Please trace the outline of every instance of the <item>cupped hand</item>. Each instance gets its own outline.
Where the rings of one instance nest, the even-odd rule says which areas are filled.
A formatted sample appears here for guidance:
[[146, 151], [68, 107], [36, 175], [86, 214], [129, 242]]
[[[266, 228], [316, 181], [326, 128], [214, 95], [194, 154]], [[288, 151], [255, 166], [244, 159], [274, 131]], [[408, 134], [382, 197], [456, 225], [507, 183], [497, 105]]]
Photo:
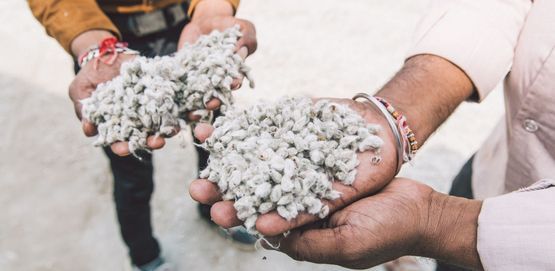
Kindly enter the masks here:
[[[178, 48], [182, 48], [186, 43], [191, 44], [197, 41], [200, 36], [210, 34], [213, 30], [223, 31], [236, 25], [240, 25], [240, 30], [243, 35], [238, 41], [235, 49], [237, 54], [244, 60], [256, 51], [257, 45], [256, 31], [254, 25], [249, 21], [237, 18], [232, 15], [203, 16], [200, 12], [195, 14], [191, 22], [185, 26], [180, 36]], [[235, 78], [231, 86], [232, 91], [240, 88], [245, 77], [242, 76], [238, 78]]]
[[395, 179], [377, 194], [360, 200], [331, 215], [327, 221], [303, 227], [293, 231], [286, 237], [269, 239], [270, 244], [263, 242], [263, 246], [268, 249], [275, 249], [285, 253], [296, 260], [339, 265], [350, 268], [363, 269], [375, 266], [402, 256], [420, 254], [419, 246], [426, 235], [429, 219], [429, 203], [434, 192], [430, 187], [414, 181], [403, 179]]
[[[367, 122], [381, 125], [382, 129], [378, 134], [385, 142], [380, 153], [382, 160], [379, 164], [375, 165], [371, 161], [374, 153], [369, 151], [358, 154], [359, 165], [357, 169], [357, 175], [352, 186], [346, 186], [337, 181], [333, 185], [334, 190], [341, 192], [340, 198], [332, 201], [325, 201], [332, 213], [361, 198], [377, 192], [393, 179], [397, 165], [397, 155], [393, 135], [384, 117], [369, 103], [356, 102], [350, 99], [327, 99], [349, 106], [364, 118]], [[191, 197], [200, 203], [213, 205], [211, 211], [212, 218], [214, 222], [226, 228], [243, 224], [236, 216], [236, 212], [233, 205], [233, 201], [222, 201], [218, 186], [206, 179], [199, 179], [192, 182], [189, 189]], [[307, 213], [301, 213], [294, 219], [288, 222], [274, 211], [260, 216], [256, 223], [256, 229], [265, 236], [274, 236], [318, 220], [318, 217]], [[200, 124], [195, 129], [195, 136], [199, 141], [204, 142], [214, 130], [209, 124]]]
[[[95, 91], [98, 84], [108, 81], [119, 75], [122, 63], [134, 59], [136, 55], [119, 54], [113, 64], [106, 64], [102, 61], [98, 61], [96, 66], [92, 61], [84, 65], [72, 82], [69, 87], [69, 96], [73, 103], [76, 115], [82, 122], [82, 128], [85, 135], [91, 137], [97, 135], [97, 129], [95, 125], [87, 120], [82, 118], [82, 105], [80, 101], [91, 96], [92, 92]], [[120, 156], [125, 156], [130, 154], [129, 147], [127, 142], [117, 142], [111, 145], [112, 152]], [[147, 138], [147, 146], [152, 150], [161, 149], [165, 144], [165, 138], [152, 135]], [[217, 109], [220, 105], [218, 100], [212, 100], [207, 104], [207, 108], [211, 110]], [[179, 131], [179, 127], [175, 127], [175, 134]], [[191, 118], [196, 118], [198, 116], [190, 115]]]

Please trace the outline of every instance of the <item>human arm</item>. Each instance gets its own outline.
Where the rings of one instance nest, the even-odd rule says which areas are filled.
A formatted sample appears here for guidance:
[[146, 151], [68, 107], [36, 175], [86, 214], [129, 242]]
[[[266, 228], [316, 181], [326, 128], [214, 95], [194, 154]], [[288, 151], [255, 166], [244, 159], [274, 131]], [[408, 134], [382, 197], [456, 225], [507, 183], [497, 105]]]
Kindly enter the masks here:
[[[196, 6], [191, 12], [191, 22], [184, 28], [179, 41], [179, 49], [186, 43], [192, 43], [197, 40], [200, 35], [207, 34], [214, 30], [218, 30], [222, 31], [237, 24], [240, 25], [243, 36], [237, 43], [237, 49], [244, 57], [255, 52], [257, 48], [256, 30], [253, 24], [249, 20], [240, 19], [235, 17], [235, 12], [239, 4], [239, 0], [201, 0], [195, 1]], [[240, 51], [244, 46], [246, 51]]]
[[[208, 34], [215, 29], [221, 31], [238, 24], [243, 35], [238, 41], [235, 50], [243, 59], [255, 52], [257, 48], [257, 44], [256, 31], [254, 26], [250, 21], [238, 18], [234, 16], [239, 4], [239, 0], [201, 0], [192, 2], [197, 5], [191, 12], [191, 22], [184, 27], [177, 47], [182, 48], [187, 43], [192, 44], [202, 35]], [[244, 78], [236, 78], [232, 84], [232, 89], [239, 89]]]
[[[118, 31], [98, 6], [94, 0], [78, 1], [38, 1], [32, 0], [28, 2], [36, 17], [44, 26], [49, 34], [56, 38], [65, 49], [76, 59], [84, 54], [93, 46], [97, 45], [103, 40], [109, 37], [119, 36]], [[118, 75], [121, 64], [134, 58], [135, 55], [118, 54], [113, 64], [107, 64], [100, 61], [95, 69], [92, 65], [84, 65], [79, 72], [69, 87], [69, 95], [73, 103], [77, 117], [81, 120], [81, 100], [90, 96], [98, 84], [109, 80]], [[197, 11], [200, 15], [215, 15], [214, 6], [206, 6], [202, 0], [192, 3], [189, 12]], [[163, 137], [150, 136], [147, 141], [149, 149], [158, 149], [166, 145]], [[129, 150], [127, 142], [118, 142], [111, 146], [113, 151], [119, 155], [129, 155]], [[84, 133], [88, 136], [94, 136], [97, 132], [95, 126], [86, 120], [82, 120]], [[219, 108], [220, 102], [215, 99], [207, 102], [207, 109], [212, 110]], [[225, 4], [230, 6], [232, 15], [239, 1], [235, 0], [224, 0]], [[240, 81], [231, 87], [238, 88]], [[195, 116], [191, 115], [194, 121]]]
[[[103, 12], [95, 0], [86, 0], [78, 1], [64, 0], [60, 1], [50, 0], [28, 0], [29, 7], [35, 17], [44, 27], [48, 34], [58, 41], [63, 48], [69, 53], [76, 57], [75, 52], [72, 48], [72, 43], [76, 37], [90, 30], [97, 30], [95, 35], [91, 35], [87, 38], [96, 43], [87, 44], [90, 46], [98, 43], [105, 35], [120, 36], [118, 29]], [[103, 37], [98, 37], [95, 41], [93, 37], [100, 33]]]
[[474, 270], [549, 270], [555, 263], [552, 256], [555, 251], [553, 243], [555, 220], [551, 206], [555, 205], [555, 180], [543, 180], [524, 190], [480, 201], [455, 197], [436, 192], [426, 185], [405, 179], [395, 179], [378, 194], [358, 201], [332, 215], [324, 226], [313, 225], [297, 229], [285, 238], [270, 238], [271, 245], [263, 244], [268, 250], [279, 245], [279, 250], [298, 260], [341, 265], [353, 268], [368, 268], [407, 255], [423, 256]]
[[[336, 102], [346, 104], [362, 116], [367, 122], [380, 124], [384, 129], [377, 135], [384, 138], [385, 145], [381, 149], [380, 154], [382, 158], [380, 164], [374, 165], [370, 162], [372, 154], [368, 152], [358, 154], [359, 163], [366, 166], [359, 166], [356, 178], [352, 186], [342, 185], [338, 182], [333, 185], [335, 190], [341, 192], [341, 197], [334, 201], [326, 202], [332, 212], [361, 198], [376, 192], [388, 183], [396, 174], [397, 156], [392, 132], [383, 116], [374, 106], [367, 102], [355, 102], [350, 99], [334, 99]], [[447, 81], [445, 86], [456, 93], [466, 88], [469, 96], [472, 90], [472, 84], [459, 69], [447, 61], [435, 56], [417, 56], [408, 60], [402, 71], [398, 73], [392, 81], [410, 88], [417, 88], [421, 82], [413, 80], [412, 75], [416, 73], [417, 77], [425, 81], [438, 80], [434, 78], [456, 78], [457, 80]], [[230, 227], [240, 225], [241, 221], [236, 218], [232, 201], [221, 201], [217, 185], [206, 180], [196, 180], [191, 184], [190, 193], [193, 198], [205, 204], [214, 204], [212, 208], [212, 219], [221, 226]], [[274, 211], [273, 213], [261, 215], [256, 224], [257, 230], [267, 236], [273, 236], [318, 219], [314, 216], [302, 214], [289, 222], [282, 218]], [[195, 130], [196, 137], [202, 141], [210, 134], [210, 128], [205, 125], [198, 125]], [[428, 108], [424, 108], [422, 112], [428, 112]], [[466, 98], [461, 96], [460, 101]], [[421, 66], [426, 65], [426, 70]], [[423, 91], [428, 90], [422, 87]], [[446, 99], [452, 98], [449, 95]]]
[[501, 196], [485, 199], [479, 218], [477, 247], [482, 263], [486, 270], [551, 270], [555, 265], [555, 260], [552, 256], [555, 252], [555, 215], [553, 215], [553, 206], [555, 206], [555, 181], [551, 179], [546, 179], [538, 182], [529, 187]]
[[[402, 69], [376, 94], [387, 99], [399, 111], [405, 115], [419, 142], [423, 144], [427, 139], [448, 117], [457, 106], [465, 100], [476, 96], [483, 99], [507, 73], [511, 63], [519, 32], [529, 7], [529, 1], [483, 1], [479, 3], [452, 0], [454, 1], [433, 1], [432, 7], [417, 32], [415, 42]], [[362, 197], [369, 195], [389, 182], [395, 173], [394, 161], [384, 157], [382, 165], [374, 166], [361, 161], [360, 171], [354, 184], [354, 192], [341, 186], [337, 186], [343, 194], [340, 199], [330, 203], [330, 209], [334, 211]], [[218, 197], [218, 188], [213, 184], [204, 180], [196, 180], [191, 184], [190, 191], [193, 198], [204, 203], [215, 203], [212, 209], [214, 221], [227, 227], [241, 223], [234, 217], [232, 204], [228, 202], [221, 202]], [[261, 215], [257, 222], [257, 231], [267, 235], [274, 235], [318, 219], [303, 214], [289, 223], [275, 214]], [[364, 103], [364, 111], [357, 111], [370, 122], [383, 124], [384, 130], [388, 130], [388, 126], [383, 121], [383, 117], [372, 107]], [[393, 144], [394, 140], [390, 132], [382, 135], [386, 142], [392, 143], [382, 149], [382, 153], [395, 157]], [[206, 137], [209, 133], [209, 127], [204, 131], [196, 131]], [[473, 21], [465, 23], [471, 17]]]
[[340, 265], [351, 268], [364, 269], [407, 255], [415, 255], [433, 258], [460, 266], [473, 269], [483, 269], [476, 247], [478, 226], [478, 218], [482, 204], [481, 201], [464, 199], [439, 193], [427, 186], [414, 181], [403, 179], [395, 179], [381, 191], [375, 195], [360, 200], [331, 215], [328, 220], [318, 224], [302, 227], [293, 231], [286, 237], [270, 238], [264, 246], [269, 249], [275, 249], [285, 253], [297, 260]]

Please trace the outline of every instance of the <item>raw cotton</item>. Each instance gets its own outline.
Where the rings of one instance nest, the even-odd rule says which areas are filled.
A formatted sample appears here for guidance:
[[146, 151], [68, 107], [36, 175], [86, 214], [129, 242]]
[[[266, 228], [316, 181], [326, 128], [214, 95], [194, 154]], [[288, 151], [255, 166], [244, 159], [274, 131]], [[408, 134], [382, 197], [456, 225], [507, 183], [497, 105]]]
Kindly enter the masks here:
[[205, 178], [217, 184], [223, 195], [223, 200], [234, 200], [238, 218], [242, 220], [249, 233], [257, 234], [255, 223], [259, 215], [276, 209], [280, 216], [288, 220], [295, 218], [301, 212], [307, 212], [323, 218], [329, 214], [329, 208], [322, 203], [322, 199], [332, 200], [340, 197], [339, 192], [332, 189], [332, 183], [337, 180], [346, 185], [351, 185], [355, 180], [358, 163], [357, 152], [372, 151], [379, 162], [379, 153], [384, 141], [377, 135], [381, 128], [375, 124], [369, 124], [359, 115], [347, 106], [326, 100], [320, 100], [314, 103], [308, 98], [293, 98], [285, 97], [273, 103], [261, 102], [246, 110], [233, 108], [217, 119], [214, 124], [215, 130], [203, 145], [211, 154], [207, 168], [201, 172], [201, 178]]
[[138, 57], [131, 61], [122, 64], [119, 76], [97, 87], [90, 97], [81, 101], [83, 106], [83, 117], [97, 126], [98, 134], [95, 145], [104, 146], [121, 141], [128, 141], [130, 151], [135, 154], [136, 150], [147, 150], [146, 140], [148, 135], [171, 135], [177, 127], [184, 125], [186, 113], [193, 111], [206, 116], [205, 104], [214, 97], [222, 100], [222, 111], [234, 102], [230, 88], [234, 78], [244, 76], [253, 84], [249, 76], [249, 70], [240, 56], [234, 53], [237, 40], [242, 36], [238, 25], [223, 32], [214, 31], [209, 35], [203, 36], [193, 45], [187, 44], [174, 55], [152, 58]]

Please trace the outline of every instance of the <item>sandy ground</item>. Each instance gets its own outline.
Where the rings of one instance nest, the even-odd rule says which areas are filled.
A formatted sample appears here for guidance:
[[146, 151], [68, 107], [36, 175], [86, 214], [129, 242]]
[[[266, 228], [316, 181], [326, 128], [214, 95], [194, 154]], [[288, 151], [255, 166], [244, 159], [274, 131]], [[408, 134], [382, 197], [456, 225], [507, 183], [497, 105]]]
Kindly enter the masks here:
[[[0, 257], [0, 270], [129, 270], [129, 261], [119, 235], [111, 196], [112, 180], [106, 158], [81, 133], [66, 92], [72, 77], [71, 60], [31, 16], [24, 0], [1, 0], [0, 5], [0, 125]], [[338, 0], [243, 0], [239, 16], [255, 21], [259, 35], [259, 52], [249, 60], [257, 82], [256, 90], [244, 89], [237, 93], [239, 104], [246, 105], [260, 98], [272, 99], [285, 94], [320, 96], [350, 97], [359, 90], [375, 91], [402, 65], [404, 53], [408, 47], [414, 27], [425, 8], [426, 1], [404, 0], [392, 1]], [[273, 251], [241, 252], [232, 247], [198, 218], [194, 203], [186, 192], [188, 183], [195, 174], [195, 155], [191, 146], [184, 149], [173, 139], [165, 149], [156, 153], [156, 190], [152, 201], [154, 228], [163, 246], [165, 257], [182, 270], [340, 270], [338, 267], [296, 262]], [[501, 116], [504, 107], [499, 90], [481, 105], [464, 104], [425, 146], [412, 166], [406, 167], [401, 174], [425, 182], [442, 191], [447, 191], [451, 179], [468, 157], [472, 155]]]

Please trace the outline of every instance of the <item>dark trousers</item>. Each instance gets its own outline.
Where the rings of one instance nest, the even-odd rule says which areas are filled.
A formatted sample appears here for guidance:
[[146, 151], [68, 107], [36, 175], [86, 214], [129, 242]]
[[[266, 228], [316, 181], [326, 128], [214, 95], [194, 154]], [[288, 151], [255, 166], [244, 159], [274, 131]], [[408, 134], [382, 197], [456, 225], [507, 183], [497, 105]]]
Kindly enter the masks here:
[[[113, 153], [109, 147], [105, 147], [104, 151], [109, 159], [114, 179], [114, 199], [122, 237], [129, 250], [129, 254], [133, 264], [138, 266], [143, 265], [157, 258], [160, 253], [160, 247], [152, 232], [151, 221], [150, 203], [151, 195], [154, 189], [152, 155], [147, 153], [141, 153], [142, 161], [132, 156], [120, 157]], [[189, 21], [186, 20], [173, 27], [160, 32], [141, 37], [134, 36], [129, 29], [129, 24], [124, 15], [108, 15], [122, 33], [122, 40], [128, 42], [130, 48], [138, 51], [144, 56], [150, 57], [166, 55], [173, 53], [177, 50], [177, 43], [183, 28]], [[199, 158], [198, 163], [199, 168], [204, 168], [207, 162], [208, 154], [204, 149], [197, 148]], [[80, 69], [76, 64], [75, 73]]]
[[[450, 195], [467, 198], [469, 199], [473, 199], [473, 194], [471, 185], [472, 171], [472, 166], [474, 157], [471, 157], [465, 164], [460, 171], [453, 181], [451, 189], [449, 193]], [[470, 269], [463, 268], [439, 262], [436, 271], [466, 271]]]

